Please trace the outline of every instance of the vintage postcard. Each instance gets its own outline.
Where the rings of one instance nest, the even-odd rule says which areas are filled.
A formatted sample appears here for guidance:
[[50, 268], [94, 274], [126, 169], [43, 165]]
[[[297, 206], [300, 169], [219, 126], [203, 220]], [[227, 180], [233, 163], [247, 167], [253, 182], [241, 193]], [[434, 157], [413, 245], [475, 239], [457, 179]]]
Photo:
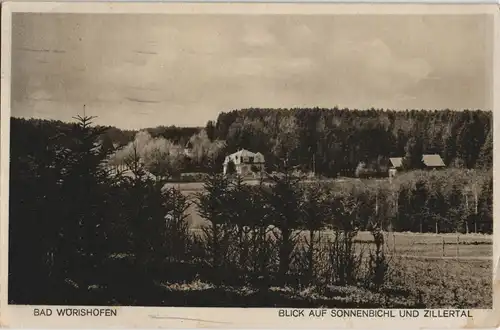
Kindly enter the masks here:
[[204, 327], [229, 328], [495, 328], [500, 326], [498, 221], [494, 221], [498, 196], [493, 175], [498, 154], [494, 152], [500, 85], [498, 81], [498, 7], [494, 5], [395, 5], [200, 3], [80, 3], [6, 2], [2, 4], [1, 103], [1, 239], [0, 326], [12, 328]]

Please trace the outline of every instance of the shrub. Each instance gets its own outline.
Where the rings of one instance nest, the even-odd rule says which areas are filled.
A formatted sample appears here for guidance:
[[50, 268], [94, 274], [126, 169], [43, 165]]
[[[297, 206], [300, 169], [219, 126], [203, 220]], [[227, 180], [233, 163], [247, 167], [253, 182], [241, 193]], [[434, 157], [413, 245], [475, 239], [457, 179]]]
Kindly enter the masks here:
[[375, 226], [372, 230], [372, 234], [374, 239], [375, 245], [375, 251], [370, 250], [369, 259], [369, 274], [368, 281], [374, 286], [376, 290], [379, 290], [382, 285], [386, 282], [387, 273], [389, 269], [389, 264], [386, 258], [384, 248], [384, 236], [379, 226], [375, 225]]
[[226, 175], [227, 173], [227, 175], [231, 175], [236, 173], [236, 167], [234, 161], [230, 160], [227, 165]]

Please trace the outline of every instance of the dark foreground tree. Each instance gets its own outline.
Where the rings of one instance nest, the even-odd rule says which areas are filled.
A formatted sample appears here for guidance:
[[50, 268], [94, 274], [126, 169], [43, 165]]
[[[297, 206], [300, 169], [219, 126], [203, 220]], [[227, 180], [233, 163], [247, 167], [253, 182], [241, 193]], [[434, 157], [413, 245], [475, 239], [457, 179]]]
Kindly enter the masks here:
[[214, 173], [207, 176], [204, 182], [203, 191], [196, 194], [195, 202], [200, 216], [208, 221], [208, 225], [202, 228], [203, 233], [206, 238], [206, 247], [209, 258], [209, 266], [216, 270], [221, 271], [223, 267], [227, 265], [228, 261], [228, 252], [229, 244], [232, 234], [233, 228], [230, 222], [229, 204], [230, 200], [229, 195], [229, 181], [221, 173]]
[[318, 186], [311, 186], [304, 192], [304, 204], [302, 210], [302, 228], [308, 231], [309, 235], [306, 245], [307, 249], [307, 272], [306, 277], [310, 282], [315, 276], [315, 264], [314, 262], [317, 251], [321, 243], [321, 234], [320, 232], [324, 227], [330, 212], [327, 206], [327, 201], [324, 200], [325, 195]]
[[[52, 131], [50, 125], [40, 124], [16, 133], [25, 134], [34, 133], [31, 147], [13, 144], [11, 157], [10, 234], [10, 270], [13, 280], [12, 294], [23, 300], [23, 291], [28, 290], [30, 296], [36, 299], [41, 286], [53, 290], [55, 296], [63, 300], [76, 293], [84, 300], [89, 287], [99, 283], [101, 277], [100, 271], [103, 261], [110, 249], [104, 228], [107, 215], [106, 207], [112, 198], [109, 189], [113, 182], [103, 164], [110, 151], [102, 148], [100, 137], [105, 129], [92, 127], [92, 117], [79, 117], [76, 124], [62, 126]], [[21, 285], [16, 284], [18, 279], [25, 282]], [[25, 235], [28, 229], [34, 235]], [[34, 277], [38, 278], [42, 282], [33, 281]], [[31, 287], [30, 283], [38, 283], [35, 287]], [[69, 287], [65, 287], [65, 283], [72, 283]], [[70, 287], [78, 292], [68, 291]], [[30, 264], [31, 270], [25, 269]]]
[[190, 238], [188, 216], [188, 210], [191, 205], [191, 203], [185, 195], [179, 190], [173, 187], [164, 190], [164, 194], [166, 201], [167, 216], [166, 217], [166, 227], [164, 239], [167, 246], [167, 257], [175, 261], [182, 261], [187, 259], [187, 255], [190, 244]]
[[290, 267], [292, 253], [297, 243], [298, 235], [296, 231], [299, 228], [302, 221], [302, 188], [300, 184], [303, 178], [295, 174], [292, 167], [288, 166], [286, 161], [283, 167], [283, 172], [273, 175], [269, 175], [271, 186], [267, 197], [270, 208], [270, 222], [277, 230], [273, 231], [279, 246], [279, 273], [280, 281], [285, 281]]

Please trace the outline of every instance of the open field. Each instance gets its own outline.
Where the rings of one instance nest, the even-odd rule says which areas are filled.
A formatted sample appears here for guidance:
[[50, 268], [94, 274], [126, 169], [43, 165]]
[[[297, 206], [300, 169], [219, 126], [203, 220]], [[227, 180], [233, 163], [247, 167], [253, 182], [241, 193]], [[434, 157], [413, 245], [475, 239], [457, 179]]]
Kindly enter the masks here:
[[[385, 233], [385, 244], [389, 254], [403, 256], [413, 256], [421, 258], [429, 257], [462, 258], [468, 259], [473, 258], [480, 260], [492, 257], [493, 249], [493, 240], [491, 235], [479, 235], [471, 234], [467, 235], [449, 234], [393, 233]], [[369, 232], [361, 232], [356, 239], [359, 242], [370, 242], [374, 240]]]
[[[169, 187], [174, 187], [180, 190], [188, 195], [201, 191], [203, 188], [203, 183], [201, 182], [180, 182], [178, 183], [174, 182], [170, 182], [165, 185]], [[259, 181], [257, 180], [245, 180], [245, 184], [255, 185], [259, 183]]]
[[[475, 260], [491, 260], [493, 253], [493, 241], [491, 236], [470, 234], [466, 235], [440, 234], [400, 233], [385, 233], [385, 248], [387, 254], [407, 258], [436, 259], [452, 259]], [[369, 232], [359, 232], [355, 240], [358, 245], [358, 250], [366, 252], [374, 245], [373, 238]], [[327, 244], [329, 237], [333, 238], [333, 232], [329, 231], [322, 231], [323, 243]], [[201, 232], [201, 229], [193, 228], [192, 232]], [[304, 238], [308, 234], [304, 232]], [[457, 245], [457, 236], [459, 239]]]

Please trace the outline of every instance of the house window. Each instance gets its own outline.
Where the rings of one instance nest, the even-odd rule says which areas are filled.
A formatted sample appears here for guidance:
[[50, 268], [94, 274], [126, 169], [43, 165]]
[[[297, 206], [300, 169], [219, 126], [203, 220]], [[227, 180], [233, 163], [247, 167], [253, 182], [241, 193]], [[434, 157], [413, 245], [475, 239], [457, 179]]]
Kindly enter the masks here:
[[249, 157], [249, 162], [252, 163], [254, 162], [254, 157]]

